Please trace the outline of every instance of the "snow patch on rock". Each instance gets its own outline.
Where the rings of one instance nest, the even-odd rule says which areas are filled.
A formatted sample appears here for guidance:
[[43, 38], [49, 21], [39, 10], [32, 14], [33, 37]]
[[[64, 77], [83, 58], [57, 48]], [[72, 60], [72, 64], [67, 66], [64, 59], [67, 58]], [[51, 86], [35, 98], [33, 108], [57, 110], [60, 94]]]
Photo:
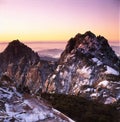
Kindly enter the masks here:
[[118, 74], [120, 73], [111, 67], [107, 66], [107, 69], [105, 73], [108, 74], [120, 75]]
[[104, 104], [111, 104], [117, 101], [116, 100], [116, 99], [112, 97], [108, 97], [105, 102]]
[[101, 82], [97, 85], [100, 86], [106, 87], [109, 83], [109, 81], [105, 80]]

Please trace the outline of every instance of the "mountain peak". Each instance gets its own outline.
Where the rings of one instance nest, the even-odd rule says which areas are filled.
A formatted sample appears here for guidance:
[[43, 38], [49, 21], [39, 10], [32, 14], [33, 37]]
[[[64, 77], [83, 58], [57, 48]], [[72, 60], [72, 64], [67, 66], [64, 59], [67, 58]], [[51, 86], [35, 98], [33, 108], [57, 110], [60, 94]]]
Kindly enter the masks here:
[[39, 61], [39, 57], [37, 53], [36, 53], [30, 48], [29, 47], [18, 40], [13, 40], [13, 41], [9, 43], [5, 50], [0, 54], [0, 63], [4, 65], [8, 65], [10, 63], [15, 63], [19, 62], [23, 57], [26, 62], [32, 61], [30, 62], [34, 63]]
[[[72, 38], [69, 40], [64, 52], [63, 52], [61, 56], [61, 60], [60, 60], [61, 62], [64, 58], [65, 60], [65, 56], [74, 52], [75, 54], [76, 55], [80, 57], [82, 55], [89, 57], [89, 56], [92, 57], [99, 59], [102, 63], [103, 61], [105, 65], [106, 64], [114, 68], [118, 69], [118, 65], [120, 66], [120, 63], [117, 56], [116, 57], [115, 53], [110, 46], [107, 39], [106, 39], [102, 36], [94, 36], [96, 35], [91, 32], [92, 31], [87, 31], [87, 32], [83, 34], [79, 34], [79, 33], [73, 38]], [[117, 66], [115, 66], [116, 64]]]
[[20, 44], [21, 42], [17, 39], [15, 40], [14, 40], [11, 42], [9, 43], [16, 44]]
[[[12, 53], [18, 53], [18, 51], [22, 51], [23, 50], [25, 51], [25, 48], [26, 50], [32, 50], [17, 39], [17, 40], [13, 40], [13, 41], [9, 43], [5, 50], [4, 50], [4, 53], [8, 52], [8, 51]], [[25, 52], [24, 52], [25, 53]]]
[[108, 40], [101, 36], [95, 36], [92, 32], [88, 31], [84, 34], [78, 34], [73, 38], [69, 40], [67, 45], [61, 56], [57, 67], [55, 71], [46, 81], [46, 91], [51, 92], [63, 93], [68, 94], [79, 95], [85, 97], [89, 99], [95, 99], [106, 104], [115, 102], [115, 101], [119, 100], [120, 96], [120, 90], [118, 90], [120, 78], [120, 61], [116, 54], [115, 53], [109, 45]]
[[17, 39], [18, 40], [13, 40], [13, 41], [9, 43], [5, 50], [4, 49], [3, 53], [6, 54], [19, 58], [20, 57], [22, 57], [33, 54], [35, 52], [33, 50], [26, 45], [21, 42]]
[[19, 48], [30, 48], [23, 43], [17, 39], [15, 40], [14, 40], [9, 43], [7, 48], [5, 49], [10, 48], [16, 48], [14, 47]]
[[85, 32], [87, 33], [81, 34], [79, 33], [75, 35], [75, 37], [70, 39], [68, 42], [67, 46], [66, 47], [66, 51], [70, 53], [73, 49], [78, 48], [80, 48], [80, 44], [82, 47], [86, 46], [86, 48], [89, 47], [94, 46], [92, 45], [99, 42], [95, 42], [97, 41], [96, 38], [95, 34], [94, 34], [90, 31]]
[[90, 31], [87, 31], [87, 33], [86, 31], [84, 35], [87, 36], [91, 37], [92, 38], [96, 37], [95, 34]]

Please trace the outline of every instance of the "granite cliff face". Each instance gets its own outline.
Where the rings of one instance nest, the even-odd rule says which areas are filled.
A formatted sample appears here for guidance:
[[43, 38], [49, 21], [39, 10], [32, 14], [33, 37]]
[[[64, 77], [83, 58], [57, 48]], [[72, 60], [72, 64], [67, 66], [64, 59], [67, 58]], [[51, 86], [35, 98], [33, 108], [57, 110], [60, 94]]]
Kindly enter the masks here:
[[0, 55], [0, 75], [3, 76], [5, 75], [9, 77], [16, 83], [16, 87], [22, 92], [24, 92], [26, 89], [28, 92], [35, 93], [36, 93], [42, 88], [45, 81], [48, 75], [53, 71], [54, 67], [52, 63], [46, 61], [40, 60], [40, 58], [37, 53], [36, 53], [30, 48], [25, 45], [17, 40], [13, 40], [15, 41], [10, 42], [7, 47]]
[[104, 37], [100, 36], [96, 37], [94, 34], [89, 31], [84, 34], [78, 34], [73, 38], [69, 40], [67, 45], [59, 60], [59, 61], [58, 65], [53, 74], [50, 75], [46, 81], [43, 91], [45, 92], [46, 91], [52, 93], [57, 93], [70, 94], [83, 96], [89, 99], [98, 99], [96, 100], [106, 103], [104, 104], [112, 103], [120, 99], [120, 61], [118, 57], [117, 57], [115, 53], [109, 45], [107, 40]]

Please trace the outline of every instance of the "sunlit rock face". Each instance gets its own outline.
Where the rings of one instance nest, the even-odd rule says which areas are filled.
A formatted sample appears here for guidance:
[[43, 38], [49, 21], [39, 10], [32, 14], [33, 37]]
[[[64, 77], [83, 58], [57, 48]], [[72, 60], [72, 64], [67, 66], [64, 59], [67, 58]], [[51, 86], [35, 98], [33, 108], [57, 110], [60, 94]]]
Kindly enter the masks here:
[[85, 97], [89, 99], [98, 99], [96, 100], [106, 103], [104, 104], [113, 103], [120, 99], [120, 61], [118, 57], [117, 57], [115, 53], [109, 45], [107, 40], [104, 37], [100, 36], [96, 37], [94, 34], [89, 31], [84, 34], [78, 34], [73, 38], [70, 39], [65, 49], [61, 55], [58, 65], [53, 74], [50, 75], [46, 81], [43, 91], [48, 91], [46, 92], [55, 93], [53, 92], [68, 94], [79, 95]]
[[22, 94], [17, 91], [14, 82], [7, 76], [3, 76], [0, 81], [0, 121], [3, 122], [75, 122], [60, 112], [55, 109], [47, 103], [46, 102], [46, 101], [41, 98], [38, 99], [38, 98], [29, 94]]
[[18, 40], [13, 40], [15, 41], [10, 42], [7, 47], [0, 55], [0, 75], [6, 75], [10, 77], [16, 83], [16, 87], [19, 88], [20, 91], [24, 92], [24, 88], [27, 88], [29, 92], [34, 93], [38, 92], [43, 86], [44, 83], [48, 75], [52, 72], [54, 68], [54, 64], [51, 62], [41, 60], [37, 53], [36, 53], [30, 48], [25, 45]]

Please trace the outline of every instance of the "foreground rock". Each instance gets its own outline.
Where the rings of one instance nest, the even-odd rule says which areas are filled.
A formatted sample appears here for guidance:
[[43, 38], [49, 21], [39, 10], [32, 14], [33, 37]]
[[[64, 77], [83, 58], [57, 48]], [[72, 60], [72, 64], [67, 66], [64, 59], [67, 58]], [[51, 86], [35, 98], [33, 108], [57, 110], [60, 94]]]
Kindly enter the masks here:
[[9, 80], [7, 81], [4, 80], [0, 81], [0, 121], [3, 122], [36, 122], [40, 121], [45, 122], [75, 122], [60, 112], [53, 108], [51, 107], [53, 106], [48, 105], [45, 101], [41, 99], [37, 99], [36, 97], [28, 95], [29, 94], [20, 94], [16, 89], [14, 86], [13, 82]]

